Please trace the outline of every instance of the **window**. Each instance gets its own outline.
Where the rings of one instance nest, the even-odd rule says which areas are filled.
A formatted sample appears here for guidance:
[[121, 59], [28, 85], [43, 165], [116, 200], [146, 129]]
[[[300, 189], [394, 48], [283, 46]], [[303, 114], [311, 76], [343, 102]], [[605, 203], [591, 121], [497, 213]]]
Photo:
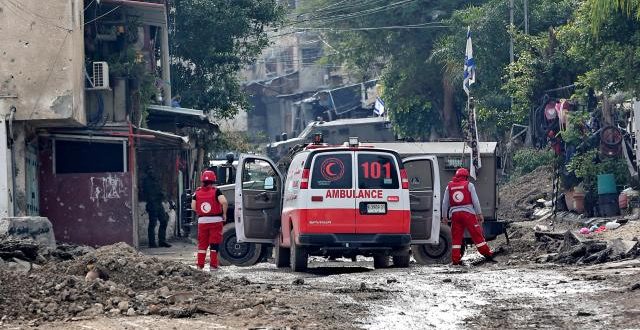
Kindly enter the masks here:
[[313, 64], [320, 59], [321, 55], [321, 48], [303, 48], [301, 51], [302, 60], [302, 64], [305, 65], [309, 65]]
[[55, 140], [55, 173], [59, 174], [84, 173], [125, 172], [125, 166], [126, 142], [107, 143], [105, 142], [92, 142], [59, 140]]
[[321, 154], [315, 157], [313, 164], [313, 169], [311, 177], [311, 189], [350, 189], [352, 186], [352, 155], [344, 153], [342, 154]]
[[393, 156], [388, 155], [360, 153], [358, 156], [358, 188], [363, 189], [399, 189], [399, 182], [398, 173]]
[[408, 178], [410, 185], [410, 190], [414, 191], [418, 191], [433, 190], [433, 173], [432, 165], [431, 161], [427, 160], [416, 160], [405, 163], [405, 168], [407, 172]]
[[248, 159], [244, 165], [243, 180], [243, 189], [256, 190], [277, 190], [277, 186], [276, 173], [270, 164], [264, 160], [256, 159]]

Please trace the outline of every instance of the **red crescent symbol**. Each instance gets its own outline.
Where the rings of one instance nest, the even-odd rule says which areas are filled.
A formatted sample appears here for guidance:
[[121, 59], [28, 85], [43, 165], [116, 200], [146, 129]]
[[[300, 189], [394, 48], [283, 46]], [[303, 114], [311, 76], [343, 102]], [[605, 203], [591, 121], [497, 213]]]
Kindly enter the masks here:
[[334, 162], [329, 162], [325, 167], [325, 171], [329, 176], [334, 177], [337, 175], [331, 171], [331, 167], [337, 163]]

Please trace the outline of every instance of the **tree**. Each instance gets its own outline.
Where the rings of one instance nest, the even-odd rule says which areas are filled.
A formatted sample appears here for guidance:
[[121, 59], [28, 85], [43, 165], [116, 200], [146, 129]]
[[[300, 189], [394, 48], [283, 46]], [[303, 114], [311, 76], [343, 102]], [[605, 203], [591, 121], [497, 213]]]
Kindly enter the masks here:
[[170, 23], [171, 53], [173, 57], [172, 70], [172, 87], [175, 95], [181, 95], [182, 105], [212, 112], [219, 118], [232, 118], [238, 110], [248, 105], [237, 78], [238, 71], [244, 66], [253, 62], [260, 53], [269, 43], [266, 27], [279, 24], [285, 12], [276, 0], [173, 0], [170, 12]]
[[[311, 0], [300, 12], [300, 18], [293, 26], [321, 30], [331, 48], [331, 60], [344, 63], [364, 79], [380, 77], [383, 87], [383, 98], [394, 126], [401, 135], [421, 139], [427, 139], [437, 136], [456, 136], [460, 134], [459, 120], [460, 116], [459, 110], [464, 106], [456, 100], [455, 95], [462, 92], [462, 88], [456, 89], [444, 75], [440, 63], [429, 61], [435, 41], [439, 35], [453, 31], [463, 32], [466, 27], [443, 25], [443, 21], [456, 9], [481, 1], [450, 1], [400, 0], [391, 2], [369, 1]], [[462, 72], [464, 48], [462, 48], [459, 63]]]
[[618, 13], [622, 13], [629, 17], [635, 16], [636, 19], [640, 19], [640, 0], [589, 0], [588, 5], [590, 9], [589, 15], [592, 29], [594, 33], [597, 33], [600, 28], [606, 21], [614, 16]]

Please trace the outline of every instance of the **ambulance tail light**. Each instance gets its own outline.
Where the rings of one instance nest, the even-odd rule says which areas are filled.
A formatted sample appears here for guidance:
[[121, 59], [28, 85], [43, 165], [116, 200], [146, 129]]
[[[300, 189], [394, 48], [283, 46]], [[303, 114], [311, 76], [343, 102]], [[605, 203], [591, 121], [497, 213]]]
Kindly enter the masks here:
[[304, 169], [302, 173], [302, 178], [300, 184], [300, 189], [307, 189], [309, 188], [309, 184], [310, 170], [308, 169]]
[[406, 170], [405, 169], [401, 169], [400, 172], [401, 177], [402, 189], [409, 189], [409, 182]]

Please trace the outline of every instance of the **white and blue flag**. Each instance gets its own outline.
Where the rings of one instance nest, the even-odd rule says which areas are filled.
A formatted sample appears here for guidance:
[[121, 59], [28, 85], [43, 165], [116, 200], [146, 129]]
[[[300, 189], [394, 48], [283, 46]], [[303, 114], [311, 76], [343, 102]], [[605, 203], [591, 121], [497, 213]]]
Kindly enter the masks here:
[[469, 88], [471, 84], [475, 83], [475, 78], [476, 78], [475, 74], [476, 68], [475, 62], [473, 56], [472, 40], [471, 38], [470, 27], [468, 27], [465, 56], [463, 89], [467, 94], [468, 96], [470, 92]]
[[379, 116], [381, 116], [384, 114], [385, 110], [385, 104], [384, 102], [380, 97], [376, 98], [374, 109], [374, 113]]

